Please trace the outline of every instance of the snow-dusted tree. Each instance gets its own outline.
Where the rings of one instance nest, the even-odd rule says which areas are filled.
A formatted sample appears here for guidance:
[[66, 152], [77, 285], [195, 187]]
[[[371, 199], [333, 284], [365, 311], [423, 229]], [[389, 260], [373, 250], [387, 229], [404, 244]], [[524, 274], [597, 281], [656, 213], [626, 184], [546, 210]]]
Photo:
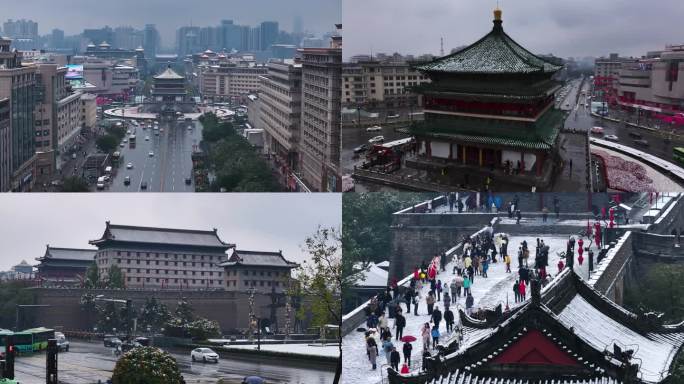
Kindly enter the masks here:
[[113, 384], [179, 384], [184, 383], [184, 381], [175, 359], [169, 354], [157, 348], [151, 347], [139, 347], [131, 350], [126, 353], [118, 360], [113, 372], [112, 380]]

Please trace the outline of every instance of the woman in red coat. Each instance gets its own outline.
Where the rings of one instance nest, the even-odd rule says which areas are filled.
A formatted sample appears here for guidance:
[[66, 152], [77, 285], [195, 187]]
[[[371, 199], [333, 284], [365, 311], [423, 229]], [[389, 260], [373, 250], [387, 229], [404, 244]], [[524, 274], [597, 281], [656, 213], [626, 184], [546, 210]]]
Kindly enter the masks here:
[[526, 286], [524, 280], [521, 280], [519, 284], [519, 292], [522, 299], [524, 302], [526, 295]]

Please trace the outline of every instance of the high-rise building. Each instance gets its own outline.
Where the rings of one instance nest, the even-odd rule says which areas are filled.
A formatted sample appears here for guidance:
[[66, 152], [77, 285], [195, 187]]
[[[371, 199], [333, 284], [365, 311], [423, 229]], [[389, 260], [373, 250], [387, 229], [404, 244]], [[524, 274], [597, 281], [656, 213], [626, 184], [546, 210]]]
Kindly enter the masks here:
[[114, 28], [114, 39], [111, 43], [114, 48], [126, 50], [133, 50], [143, 46], [144, 40], [144, 31], [138, 30], [132, 27], [128, 26], [121, 27]]
[[228, 51], [234, 50], [239, 51], [244, 51], [245, 47], [242, 41], [242, 26], [237, 25], [233, 23], [233, 20], [222, 20], [220, 28], [221, 34], [221, 48], [225, 49]]
[[27, 20], [23, 19], [19, 20], [14, 20], [10, 19], [3, 23], [3, 32], [5, 36], [10, 38], [17, 39], [34, 39], [34, 40], [38, 38], [38, 23], [31, 20]]
[[200, 77], [200, 84], [202, 97], [206, 99], [217, 100], [223, 100], [232, 97], [246, 96], [251, 93], [258, 91], [259, 87], [259, 77], [267, 73], [267, 68], [264, 66], [243, 66], [227, 63], [223, 63], [217, 66], [211, 66], [202, 71]]
[[279, 26], [278, 22], [272, 21], [265, 21], [260, 24], [260, 43], [259, 50], [263, 51], [269, 49], [271, 45], [275, 44], [277, 42], [279, 34]]
[[[144, 29], [143, 46], [144, 51], [146, 59], [150, 62], [154, 63], [158, 48], [160, 44], [160, 36], [156, 28], [155, 24], [146, 24]], [[147, 68], [152, 68], [152, 66], [148, 65]]]
[[50, 38], [50, 46], [53, 48], [59, 49], [64, 47], [65, 39], [64, 31], [59, 29], [53, 29]]
[[301, 36], [304, 32], [303, 20], [301, 16], [297, 15], [294, 19], [293, 26], [293, 34], [301, 37]]
[[200, 44], [200, 27], [188, 26], [178, 28], [176, 41], [177, 51], [178, 55], [182, 57], [193, 53], [198, 52], [203, 50]]
[[89, 41], [93, 44], [98, 45], [105, 43], [112, 44], [114, 41], [114, 32], [111, 27], [106, 26], [106, 27], [98, 29], [85, 29], [82, 34], [83, 38]]
[[22, 66], [20, 52], [10, 50], [11, 40], [0, 38], [0, 100], [9, 98], [10, 108], [10, 131], [11, 144], [9, 149], [11, 173], [10, 189], [14, 191], [30, 191], [33, 186], [35, 176], [34, 171], [35, 150], [34, 143], [34, 119], [33, 115], [35, 102], [35, 66]]
[[301, 129], [302, 175], [305, 181], [312, 190], [340, 192], [342, 187], [339, 172], [341, 141], [340, 121], [341, 111], [341, 85], [342, 57], [341, 36], [332, 36], [330, 48], [304, 48], [299, 50], [302, 58], [302, 108]]
[[260, 51], [261, 49], [261, 28], [259, 27], [251, 27], [250, 30], [249, 41], [249, 45], [247, 50], [254, 51]]
[[0, 192], [6, 192], [10, 190], [11, 162], [11, 137], [10, 102], [9, 98], [1, 98], [0, 101]]
[[265, 151], [273, 155], [281, 166], [286, 167], [284, 174], [288, 174], [292, 172], [299, 172], [300, 166], [300, 159], [299, 148], [301, 117], [302, 68], [301, 64], [281, 62], [269, 62], [267, 74], [260, 77], [259, 99], [260, 103], [260, 123], [259, 128], [263, 128], [265, 132]]

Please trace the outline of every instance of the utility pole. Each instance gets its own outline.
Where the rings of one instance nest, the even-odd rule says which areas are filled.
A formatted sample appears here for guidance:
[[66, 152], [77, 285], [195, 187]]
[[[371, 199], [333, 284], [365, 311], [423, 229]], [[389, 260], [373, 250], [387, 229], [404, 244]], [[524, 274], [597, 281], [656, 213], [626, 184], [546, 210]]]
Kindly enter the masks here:
[[46, 384], [58, 384], [58, 348], [56, 339], [49, 339], [48, 342], [46, 357]]
[[440, 37], [440, 56], [444, 56], [444, 46], [443, 37]]

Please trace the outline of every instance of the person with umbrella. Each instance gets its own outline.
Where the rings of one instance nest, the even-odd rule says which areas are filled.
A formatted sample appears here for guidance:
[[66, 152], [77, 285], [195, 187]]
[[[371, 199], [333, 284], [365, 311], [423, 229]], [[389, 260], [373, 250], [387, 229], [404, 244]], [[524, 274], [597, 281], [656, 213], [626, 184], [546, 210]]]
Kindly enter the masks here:
[[403, 337], [402, 337], [401, 341], [404, 342], [403, 349], [404, 363], [408, 364], [409, 367], [411, 364], [411, 359], [412, 347], [413, 349], [411, 342], [417, 341], [415, 340], [417, 339], [413, 336], [408, 335]]

